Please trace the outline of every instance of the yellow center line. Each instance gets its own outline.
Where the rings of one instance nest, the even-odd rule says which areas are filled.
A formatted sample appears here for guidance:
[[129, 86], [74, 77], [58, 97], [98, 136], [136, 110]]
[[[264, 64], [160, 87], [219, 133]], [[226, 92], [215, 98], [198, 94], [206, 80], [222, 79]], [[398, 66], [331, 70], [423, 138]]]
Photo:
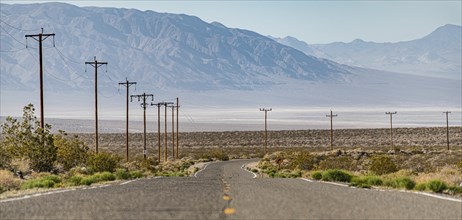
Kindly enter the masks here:
[[235, 213], [235, 209], [233, 208], [227, 208], [224, 210], [224, 214], [229, 215], [234, 214]]

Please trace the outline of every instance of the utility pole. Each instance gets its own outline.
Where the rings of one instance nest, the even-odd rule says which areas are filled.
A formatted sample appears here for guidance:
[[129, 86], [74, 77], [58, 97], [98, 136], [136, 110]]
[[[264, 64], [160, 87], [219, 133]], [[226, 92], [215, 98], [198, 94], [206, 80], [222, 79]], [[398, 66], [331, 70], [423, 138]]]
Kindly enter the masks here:
[[446, 123], [447, 127], [446, 125], [447, 129], [446, 129], [447, 131], [447, 150], [451, 149], [450, 148], [449, 137], [449, 125], [448, 114], [452, 112], [447, 111], [442, 113], [446, 114]]
[[264, 108], [260, 108], [260, 111], [264, 111], [265, 113], [265, 138], [264, 153], [265, 155], [267, 152], [267, 113], [268, 111], [272, 111], [272, 108], [268, 109]]
[[172, 111], [172, 151], [173, 159], [177, 158], [176, 157], [175, 150], [175, 122], [174, 124], [175, 120], [175, 114], [174, 116], [175, 108], [176, 106], [172, 104], [170, 107], [171, 107]]
[[164, 161], [165, 163], [168, 159], [167, 138], [167, 108], [174, 104], [173, 102], [161, 102], [157, 104], [165, 107], [164, 121]]
[[44, 129], [44, 104], [43, 99], [44, 101], [43, 94], [43, 65], [42, 50], [43, 52], [42, 46], [42, 42], [48, 38], [48, 37], [53, 36], [53, 47], [54, 45], [54, 38], [55, 34], [54, 33], [50, 34], [44, 34], [43, 32], [43, 28], [41, 28], [41, 33], [34, 35], [25, 35], [26, 41], [26, 49], [27, 47], [27, 38], [31, 37], [39, 43], [39, 59], [40, 87], [40, 125], [43, 131]]
[[330, 118], [330, 145], [332, 151], [333, 149], [333, 117], [337, 117], [338, 116], [337, 114], [333, 115], [332, 110], [330, 110], [330, 115], [327, 115], [325, 116]]
[[98, 62], [96, 59], [96, 55], [93, 62], [85, 62], [85, 65], [88, 65], [86, 64], [93, 66], [95, 70], [95, 139], [96, 153], [98, 153], [98, 105], [97, 84], [97, 71], [100, 66], [105, 65], [106, 65], [106, 73], [107, 71], [107, 62]]
[[179, 99], [177, 96], [176, 101], [176, 143], [177, 141], [176, 146], [176, 154], [178, 159], [179, 157]]
[[144, 139], [143, 137], [144, 143], [144, 149], [143, 151], [144, 157], [145, 160], [146, 158], [147, 151], [146, 146], [146, 109], [147, 105], [146, 100], [147, 98], [151, 97], [151, 101], [154, 101], [154, 97], [153, 94], [148, 94], [144, 93], [140, 95], [132, 95], [129, 97], [134, 98], [132, 97], [138, 98], [138, 101], [142, 100], [141, 106], [143, 109], [144, 128]]
[[160, 109], [161, 103], [156, 103], [158, 104], [151, 103], [151, 106], [157, 106], [158, 111], [157, 116], [157, 126], [158, 124], [157, 128], [158, 140], [158, 161], [160, 164], [161, 160], [161, 143], [160, 126]]
[[387, 115], [390, 115], [390, 141], [392, 149], [393, 149], [393, 139], [392, 124], [392, 116], [395, 114], [397, 114], [396, 110], [395, 112], [386, 112]]
[[127, 78], [126, 77], [126, 81], [122, 83], [119, 83], [119, 86], [122, 85], [126, 87], [127, 88], [126, 91], [126, 160], [128, 163], [129, 159], [129, 100], [129, 87], [132, 85], [136, 85], [136, 82], [129, 82]]

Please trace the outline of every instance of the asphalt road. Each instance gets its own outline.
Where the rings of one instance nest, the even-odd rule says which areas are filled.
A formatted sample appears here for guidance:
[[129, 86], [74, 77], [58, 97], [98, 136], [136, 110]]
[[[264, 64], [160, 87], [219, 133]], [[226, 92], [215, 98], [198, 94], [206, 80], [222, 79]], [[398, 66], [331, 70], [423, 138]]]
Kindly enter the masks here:
[[242, 169], [241, 166], [250, 160], [211, 163], [194, 177], [164, 177], [123, 182], [106, 186], [81, 189], [35, 196], [13, 200], [0, 201], [0, 219], [462, 219], [462, 202], [452, 201], [406, 192], [357, 189], [325, 183], [306, 181], [302, 179], [288, 179], [254, 178], [254, 174]]

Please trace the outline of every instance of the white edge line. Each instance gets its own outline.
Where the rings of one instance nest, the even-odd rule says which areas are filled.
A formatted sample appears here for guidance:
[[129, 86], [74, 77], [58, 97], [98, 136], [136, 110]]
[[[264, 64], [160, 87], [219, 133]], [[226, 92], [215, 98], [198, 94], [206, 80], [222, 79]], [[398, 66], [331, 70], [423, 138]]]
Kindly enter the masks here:
[[[458, 202], [462, 203], [462, 201], [461, 199], [451, 198], [443, 196], [433, 194], [424, 192], [419, 192], [403, 190], [392, 190], [380, 189], [376, 189], [377, 191], [388, 192], [392, 191], [395, 192], [405, 192], [417, 194], [431, 197], [449, 201]], [[298, 178], [300, 179], [309, 182], [314, 182], [325, 183], [333, 185], [341, 186], [345, 187], [349, 187], [348, 185], [332, 182], [319, 181], [315, 181], [303, 178]], [[369, 189], [362, 189], [365, 190], [371, 190]], [[353, 188], [357, 188], [355, 187], [350, 187]]]
[[252, 178], [256, 178], [257, 176], [257, 174], [244, 168], [246, 164], [243, 164], [241, 167], [241, 169], [246, 171], [254, 175]]
[[55, 191], [53, 191], [41, 193], [30, 195], [26, 195], [22, 197], [12, 198], [10, 199], [0, 200], [0, 203], [3, 203], [8, 202], [21, 200], [28, 199], [34, 197], [39, 197], [39, 196], [55, 194], [60, 193], [71, 191], [77, 190], [74, 187], [74, 189], [70, 189]]
[[207, 163], [201, 170], [197, 171], [194, 175], [195, 178], [197, 178], [197, 174], [201, 172], [207, 168], [207, 166], [211, 163]]
[[122, 183], [119, 185], [124, 185], [135, 181], [138, 179], [133, 179], [135, 180], [130, 180]]

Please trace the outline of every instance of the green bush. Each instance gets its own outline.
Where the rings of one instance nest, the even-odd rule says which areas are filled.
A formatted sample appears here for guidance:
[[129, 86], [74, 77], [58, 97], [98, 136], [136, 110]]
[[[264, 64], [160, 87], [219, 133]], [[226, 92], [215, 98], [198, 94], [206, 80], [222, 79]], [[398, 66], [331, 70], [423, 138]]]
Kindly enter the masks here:
[[6, 191], [6, 189], [4, 189], [1, 185], [0, 187], [0, 194]]
[[408, 177], [399, 177], [397, 178], [385, 181], [384, 185], [389, 187], [396, 188], [404, 188], [408, 190], [410, 190], [414, 188], [416, 183], [413, 181]]
[[322, 180], [325, 181], [346, 182], [350, 182], [352, 178], [352, 176], [349, 172], [342, 170], [338, 170], [334, 169], [332, 170], [328, 170], [323, 172], [322, 175]]
[[103, 181], [112, 181], [116, 179], [115, 175], [107, 171], [104, 172], [95, 174], [94, 175], [96, 178], [98, 182]]
[[78, 186], [81, 185], [82, 176], [71, 176], [73, 177], [69, 178], [68, 183], [69, 181], [70, 185], [74, 186]]
[[385, 155], [378, 155], [380, 156], [375, 156], [370, 159], [371, 161], [370, 165], [369, 170], [370, 171], [377, 175], [381, 175], [391, 173], [398, 171], [398, 169], [396, 165], [390, 157]]
[[57, 158], [57, 149], [53, 142], [53, 136], [50, 131], [52, 126], [45, 124], [43, 130], [40, 125], [40, 121], [34, 115], [35, 110], [32, 104], [30, 104], [24, 107], [22, 120], [21, 122], [11, 117], [7, 117], [6, 122], [1, 126], [2, 136], [1, 144], [3, 152], [7, 152], [7, 157], [3, 156], [0, 159], [8, 162], [8, 158], [28, 159], [29, 163], [29, 167], [35, 171], [40, 172], [53, 171], [53, 165]]
[[48, 175], [37, 179], [31, 179], [26, 181], [21, 184], [20, 188], [23, 189], [42, 188], [51, 188], [55, 187], [56, 184], [61, 182], [61, 179], [58, 177], [60, 176], [52, 175]]
[[372, 186], [381, 186], [383, 183], [382, 179], [380, 177], [376, 176], [361, 176], [359, 177], [353, 177], [351, 181], [350, 185], [353, 186], [361, 188], [369, 188]]
[[462, 194], [462, 187], [460, 186], [449, 186], [448, 189], [448, 193], [452, 195], [458, 194]]
[[92, 175], [93, 176], [86, 176], [81, 179], [80, 184], [83, 185], [87, 185], [87, 186], [92, 184], [98, 182], [98, 181], [96, 177]]
[[142, 178], [144, 176], [142, 172], [138, 170], [133, 170], [135, 171], [132, 171], [129, 173], [131, 177], [136, 179], [138, 178]]
[[427, 188], [434, 192], [439, 193], [440, 193], [447, 189], [447, 185], [443, 182], [439, 180], [431, 180], [431, 181], [427, 183]]
[[320, 171], [316, 171], [312, 173], [311, 176], [313, 179], [317, 180], [321, 180], [322, 178], [322, 172]]
[[131, 177], [130, 173], [128, 172], [124, 169], [118, 168], [120, 169], [116, 169], [115, 174], [114, 172], [116, 179], [130, 179]]
[[422, 183], [420, 183], [415, 186], [415, 190], [421, 191], [425, 191], [427, 187], [426, 184]]
[[47, 175], [49, 176], [45, 176], [40, 179], [44, 180], [48, 180], [51, 181], [55, 183], [60, 183], [61, 181], [60, 177], [56, 175]]
[[57, 162], [63, 166], [64, 170], [69, 170], [74, 167], [84, 165], [88, 156], [88, 152], [89, 148], [85, 145], [83, 141], [79, 140], [76, 136], [72, 138], [68, 137], [66, 133], [60, 130], [60, 133], [54, 136], [54, 144], [57, 148]]
[[110, 172], [114, 172], [118, 164], [119, 160], [119, 158], [109, 153], [105, 152], [101, 152], [96, 154], [96, 153], [91, 155], [88, 159], [87, 164], [89, 168], [95, 172], [102, 172], [106, 171]]

